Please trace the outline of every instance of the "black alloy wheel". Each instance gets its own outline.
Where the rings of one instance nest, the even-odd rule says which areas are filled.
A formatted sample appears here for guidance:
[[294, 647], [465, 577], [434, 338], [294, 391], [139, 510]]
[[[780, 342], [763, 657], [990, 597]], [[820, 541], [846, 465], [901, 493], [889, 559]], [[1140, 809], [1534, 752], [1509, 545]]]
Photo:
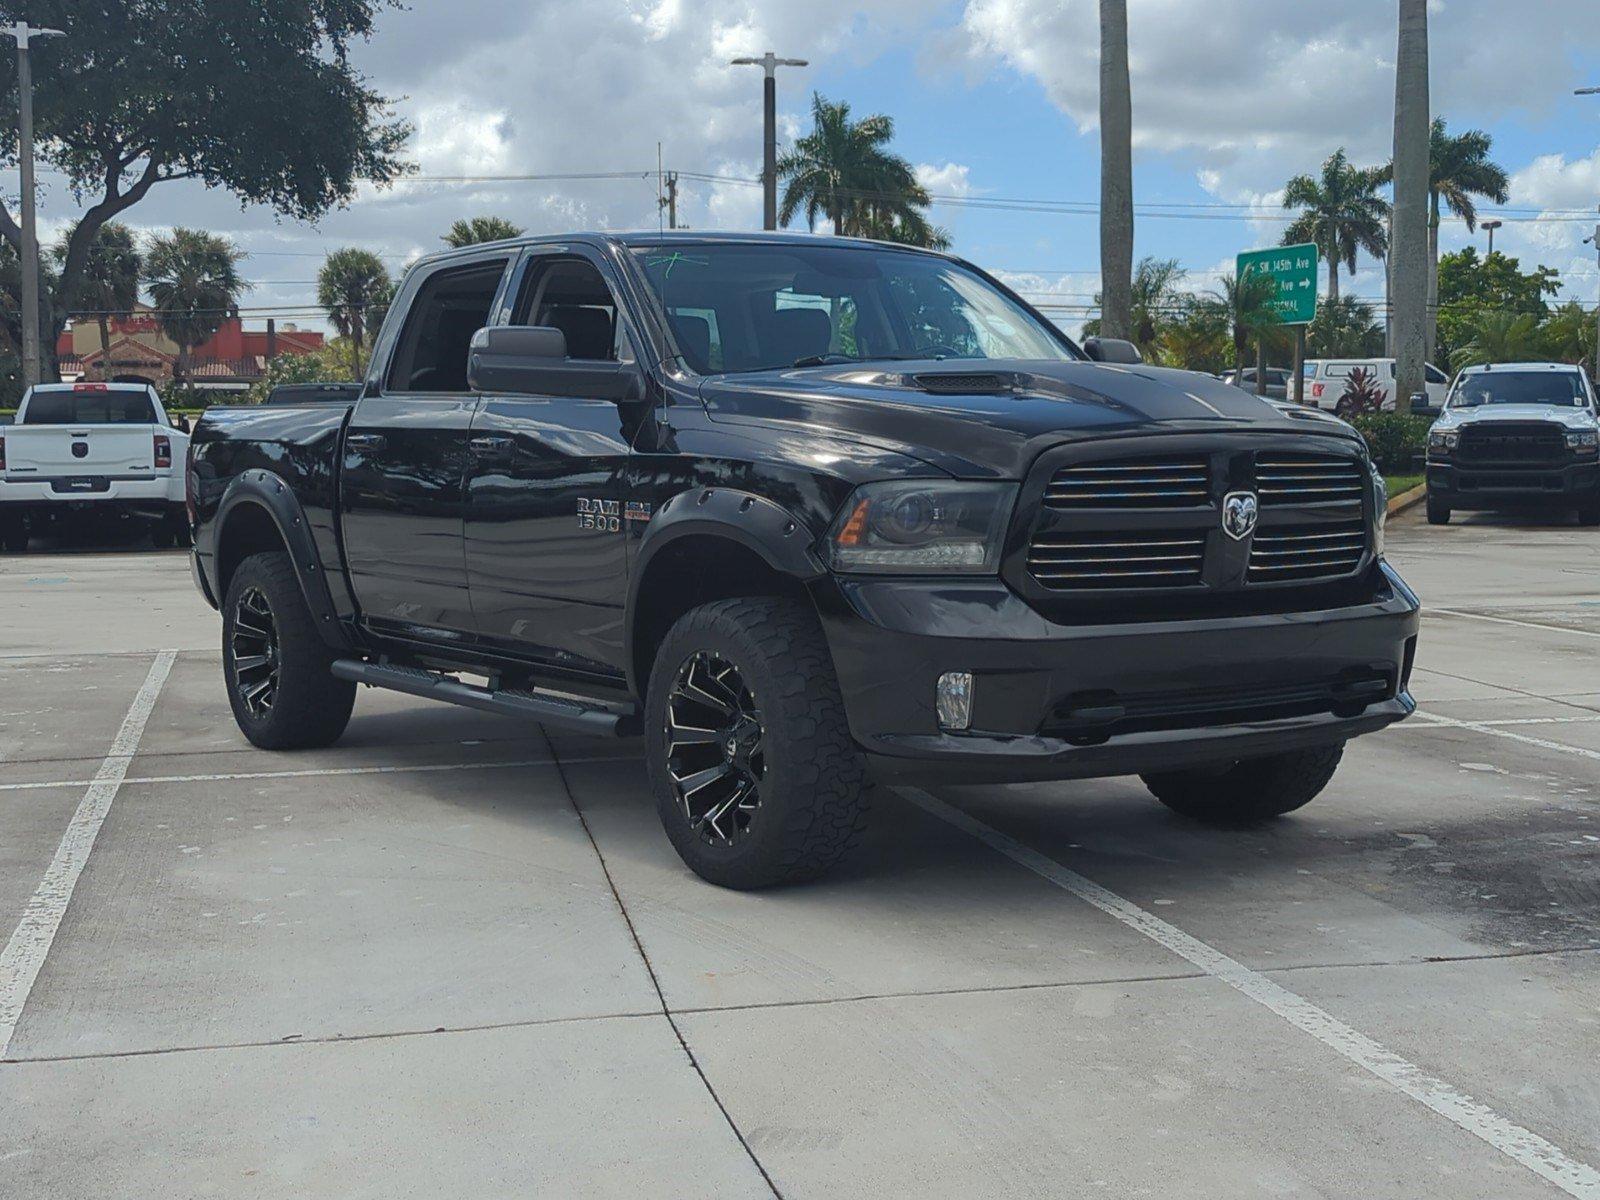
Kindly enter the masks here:
[[264, 720], [269, 716], [278, 693], [281, 676], [281, 663], [278, 628], [270, 603], [261, 587], [249, 587], [240, 593], [235, 605], [231, 636], [232, 684], [242, 705], [252, 717]]
[[731, 847], [747, 836], [760, 808], [766, 768], [765, 730], [757, 700], [733, 663], [710, 651], [699, 651], [681, 664], [668, 695], [665, 716], [666, 769], [678, 806], [693, 832], [710, 845]]

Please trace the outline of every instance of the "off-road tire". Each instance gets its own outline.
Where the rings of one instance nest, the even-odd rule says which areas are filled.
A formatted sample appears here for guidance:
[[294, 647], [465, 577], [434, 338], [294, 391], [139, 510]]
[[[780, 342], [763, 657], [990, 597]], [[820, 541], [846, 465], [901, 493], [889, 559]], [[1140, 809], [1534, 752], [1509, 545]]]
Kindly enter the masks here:
[[1451, 518], [1452, 510], [1448, 505], [1429, 495], [1426, 500], [1426, 516], [1429, 524], [1440, 526], [1448, 524]]
[[1143, 775], [1142, 780], [1159, 801], [1182, 815], [1207, 824], [1228, 827], [1255, 825], [1303, 807], [1319, 794], [1330, 781], [1343, 755], [1343, 742], [1334, 745], [1245, 760], [1216, 768]]
[[1576, 509], [1578, 523], [1583, 526], [1600, 526], [1600, 498], [1585, 503]]
[[[239, 728], [253, 745], [270, 751], [325, 747], [339, 738], [349, 722], [356, 690], [356, 683], [335, 678], [329, 670], [336, 656], [320, 637], [287, 552], [260, 553], [245, 559], [232, 575], [223, 605], [223, 669], [225, 686]], [[240, 598], [256, 588], [270, 606], [279, 663], [278, 680], [270, 711], [261, 716], [251, 712], [236, 680], [234, 645]]]
[[[841, 694], [828, 646], [814, 613], [804, 603], [790, 598], [758, 597], [716, 601], [691, 610], [675, 623], [658, 648], [650, 678], [645, 715], [649, 778], [665, 831], [685, 863], [707, 882], [745, 891], [815, 879], [836, 865], [855, 844], [866, 827], [867, 778], [864, 761], [849, 732]], [[711, 654], [736, 668], [759, 708], [765, 751], [760, 801], [741, 839], [723, 844], [694, 828], [679, 803], [669, 764], [667, 707], [681, 669], [699, 654]]]

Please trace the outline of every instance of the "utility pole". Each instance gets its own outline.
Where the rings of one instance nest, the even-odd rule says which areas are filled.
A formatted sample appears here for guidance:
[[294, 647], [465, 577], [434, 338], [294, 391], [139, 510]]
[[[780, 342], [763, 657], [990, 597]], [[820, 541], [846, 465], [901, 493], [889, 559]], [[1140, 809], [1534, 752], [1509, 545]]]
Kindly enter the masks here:
[[678, 178], [677, 171], [665, 172], [664, 179], [665, 195], [658, 200], [658, 205], [665, 209], [668, 215], [668, 228], [675, 231], [678, 227], [677, 220], [677, 200]]
[[780, 66], [806, 67], [809, 62], [801, 59], [779, 58], [769, 51], [759, 58], [745, 57], [732, 60], [730, 65], [752, 65], [764, 68], [764, 137], [762, 178], [763, 188], [763, 229], [777, 230], [777, 166], [776, 143], [776, 69]]
[[[1592, 379], [1600, 386], [1600, 307], [1597, 307], [1597, 323], [1594, 372]], [[1590, 87], [1575, 89], [1575, 95], [1600, 95], [1600, 87]], [[1597, 224], [1593, 240], [1597, 253], [1597, 261], [1600, 261], [1600, 225]]]
[[1394, 136], [1393, 256], [1394, 350], [1396, 361], [1395, 395], [1401, 405], [1412, 395], [1425, 391], [1425, 361], [1428, 319], [1429, 157], [1430, 122], [1428, 19], [1427, 0], [1399, 0], [1396, 69], [1396, 100]]
[[59, 30], [31, 26], [20, 21], [3, 32], [15, 40], [17, 47], [19, 102], [19, 157], [21, 191], [21, 306], [23, 380], [25, 387], [41, 382], [39, 266], [37, 237], [30, 42], [65, 35]]

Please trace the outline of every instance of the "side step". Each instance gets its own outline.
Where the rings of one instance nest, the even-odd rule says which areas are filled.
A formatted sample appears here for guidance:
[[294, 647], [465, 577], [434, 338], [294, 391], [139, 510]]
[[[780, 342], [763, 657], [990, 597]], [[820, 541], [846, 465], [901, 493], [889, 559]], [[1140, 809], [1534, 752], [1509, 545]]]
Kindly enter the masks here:
[[343, 659], [333, 662], [331, 670], [335, 677], [399, 692], [534, 721], [546, 725], [593, 736], [623, 737], [637, 735], [642, 728], [638, 715], [590, 706], [577, 700], [524, 691], [494, 690], [469, 684], [441, 674], [417, 668], [370, 663], [354, 659]]

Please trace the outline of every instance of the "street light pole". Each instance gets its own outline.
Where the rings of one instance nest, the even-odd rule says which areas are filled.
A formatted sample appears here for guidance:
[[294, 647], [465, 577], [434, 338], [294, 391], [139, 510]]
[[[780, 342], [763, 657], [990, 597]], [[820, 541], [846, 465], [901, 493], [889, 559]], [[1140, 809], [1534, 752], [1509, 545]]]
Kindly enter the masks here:
[[1492, 257], [1494, 250], [1494, 241], [1495, 231], [1504, 224], [1500, 219], [1489, 219], [1480, 223], [1480, 227], [1487, 231], [1488, 237], [1488, 256]]
[[[1600, 307], [1597, 307], [1597, 321], [1594, 374], [1592, 378], [1600, 384]], [[1600, 87], [1592, 86], [1576, 89], [1574, 95], [1600, 95]], [[1593, 239], [1586, 239], [1586, 241], [1592, 240], [1597, 250], [1597, 255], [1600, 255], [1600, 225], [1597, 225]]]
[[759, 58], [745, 57], [732, 60], [730, 65], [754, 65], [764, 68], [764, 137], [762, 178], [763, 188], [763, 229], [777, 230], [776, 102], [776, 69], [780, 66], [804, 67], [808, 65], [807, 60], [779, 58], [769, 51]]
[[21, 191], [21, 306], [23, 383], [31, 387], [42, 379], [39, 315], [39, 265], [37, 240], [30, 41], [63, 36], [62, 30], [33, 27], [20, 21], [2, 31], [15, 40], [17, 48], [19, 101], [19, 158]]

